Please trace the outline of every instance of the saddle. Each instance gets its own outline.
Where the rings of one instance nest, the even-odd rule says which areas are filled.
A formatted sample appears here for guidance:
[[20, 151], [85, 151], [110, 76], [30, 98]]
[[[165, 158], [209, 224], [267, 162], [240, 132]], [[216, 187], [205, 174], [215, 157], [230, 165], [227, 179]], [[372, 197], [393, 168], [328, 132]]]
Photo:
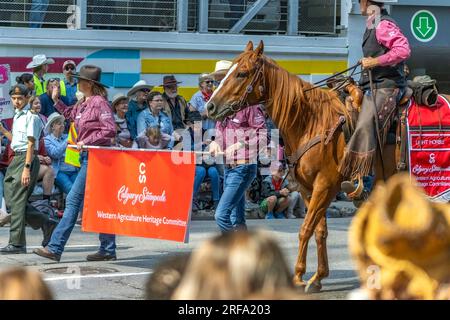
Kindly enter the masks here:
[[[386, 145], [396, 145], [398, 158], [397, 169], [399, 171], [407, 170], [408, 166], [407, 160], [407, 127], [406, 110], [412, 97], [416, 95], [417, 90], [420, 86], [416, 85], [415, 87], [407, 87], [405, 92], [398, 105], [398, 113], [394, 115], [386, 140]], [[350, 80], [340, 88], [338, 88], [341, 99], [352, 119], [352, 123], [356, 123], [360, 112], [364, 94], [354, 81]], [[354, 129], [350, 123], [344, 123], [342, 127], [346, 143], [348, 143], [353, 133]], [[427, 92], [426, 98], [428, 98], [431, 104], [434, 95], [428, 91], [421, 90], [421, 92]]]

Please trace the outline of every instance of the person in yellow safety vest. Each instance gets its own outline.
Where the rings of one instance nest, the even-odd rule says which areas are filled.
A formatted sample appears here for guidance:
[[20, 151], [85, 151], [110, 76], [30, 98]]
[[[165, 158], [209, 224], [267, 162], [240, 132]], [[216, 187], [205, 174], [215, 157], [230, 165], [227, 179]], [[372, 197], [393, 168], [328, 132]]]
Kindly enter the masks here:
[[40, 96], [46, 92], [46, 82], [44, 76], [48, 71], [48, 65], [56, 62], [51, 58], [47, 58], [44, 54], [40, 54], [33, 57], [32, 61], [27, 65], [26, 69], [33, 69], [33, 77], [35, 88], [35, 95]]
[[62, 97], [66, 97], [69, 106], [73, 105], [78, 101], [76, 94], [78, 90], [78, 84], [77, 80], [73, 76], [76, 71], [76, 63], [72, 60], [68, 60], [63, 63], [63, 71], [65, 78], [60, 81], [60, 94]]

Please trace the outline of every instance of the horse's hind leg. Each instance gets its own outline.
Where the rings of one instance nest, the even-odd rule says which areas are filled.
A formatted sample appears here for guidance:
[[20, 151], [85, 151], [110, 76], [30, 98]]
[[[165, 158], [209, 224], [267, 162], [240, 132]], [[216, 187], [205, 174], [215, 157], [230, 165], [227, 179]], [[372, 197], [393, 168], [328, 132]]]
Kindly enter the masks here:
[[[319, 186], [321, 188], [315, 187], [308, 207], [308, 211], [299, 234], [299, 250], [295, 269], [294, 284], [297, 286], [304, 287], [308, 284], [302, 279], [306, 271], [307, 249], [308, 243], [319, 222], [325, 215], [326, 210], [331, 201], [332, 197], [336, 194], [330, 195], [333, 193], [329, 190], [335, 189], [332, 187], [325, 187]], [[324, 241], [323, 243], [324, 247], [326, 244]]]
[[318, 267], [317, 271], [308, 282], [305, 291], [309, 293], [321, 291], [320, 290], [322, 287], [321, 280], [329, 275], [329, 270], [326, 240], [328, 233], [326, 216], [324, 215], [321, 219], [316, 228], [315, 233], [315, 238], [317, 246], [318, 258]]

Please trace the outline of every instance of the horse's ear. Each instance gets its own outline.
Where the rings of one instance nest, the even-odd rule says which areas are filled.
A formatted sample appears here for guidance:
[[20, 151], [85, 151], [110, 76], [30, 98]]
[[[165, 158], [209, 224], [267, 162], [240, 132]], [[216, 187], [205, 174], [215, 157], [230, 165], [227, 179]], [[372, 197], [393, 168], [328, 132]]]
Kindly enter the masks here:
[[260, 41], [259, 45], [258, 46], [255, 51], [255, 53], [259, 56], [263, 54], [264, 52], [264, 45], [263, 41]]
[[253, 51], [253, 42], [251, 41], [249, 41], [246, 47], [245, 51]]

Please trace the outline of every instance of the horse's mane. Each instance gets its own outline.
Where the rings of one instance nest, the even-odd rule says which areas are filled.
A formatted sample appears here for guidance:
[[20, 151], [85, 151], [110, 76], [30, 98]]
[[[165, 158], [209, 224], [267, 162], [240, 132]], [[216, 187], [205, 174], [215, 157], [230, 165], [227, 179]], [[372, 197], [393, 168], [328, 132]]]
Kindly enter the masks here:
[[268, 93], [270, 101], [266, 101], [266, 107], [271, 117], [279, 129], [284, 132], [293, 127], [298, 128], [298, 132], [311, 136], [315, 136], [321, 134], [323, 138], [327, 131], [335, 126], [339, 115], [344, 115], [348, 121], [352, 121], [344, 105], [340, 100], [336, 92], [318, 88], [310, 90], [306, 92], [304, 90], [312, 87], [312, 85], [278, 66], [276, 62], [266, 56], [262, 56], [266, 77], [266, 86], [271, 89]]

